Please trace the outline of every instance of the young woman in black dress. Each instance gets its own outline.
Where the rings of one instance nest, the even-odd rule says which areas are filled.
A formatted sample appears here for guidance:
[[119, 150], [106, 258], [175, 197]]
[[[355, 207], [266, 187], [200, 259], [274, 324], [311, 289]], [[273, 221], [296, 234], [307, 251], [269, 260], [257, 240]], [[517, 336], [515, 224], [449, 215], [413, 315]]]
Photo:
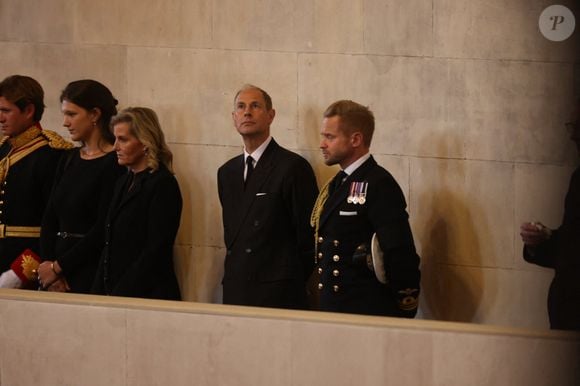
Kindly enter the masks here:
[[111, 120], [115, 139], [115, 149], [119, 163], [128, 169], [128, 173], [117, 181], [105, 225], [105, 244], [93, 288], [93, 293], [111, 295], [163, 299], [180, 299], [180, 292], [174, 270], [173, 253], [173, 246], [179, 225], [182, 206], [182, 199], [177, 181], [172, 172], [172, 155], [165, 141], [157, 116], [153, 110], [141, 107], [124, 109]]
[[117, 113], [116, 107], [117, 101], [107, 87], [94, 80], [80, 80], [68, 84], [61, 94], [61, 109], [64, 116], [63, 124], [69, 132], [72, 140], [80, 142], [81, 146], [71, 150], [64, 155], [58, 168], [50, 200], [43, 219], [41, 231], [41, 256], [44, 261], [38, 268], [40, 287], [53, 291], [67, 291], [81, 293], [89, 293], [95, 276], [103, 244], [105, 217], [110, 204], [115, 180], [126, 171], [117, 162], [117, 158], [113, 149], [114, 137], [110, 130], [110, 118]]

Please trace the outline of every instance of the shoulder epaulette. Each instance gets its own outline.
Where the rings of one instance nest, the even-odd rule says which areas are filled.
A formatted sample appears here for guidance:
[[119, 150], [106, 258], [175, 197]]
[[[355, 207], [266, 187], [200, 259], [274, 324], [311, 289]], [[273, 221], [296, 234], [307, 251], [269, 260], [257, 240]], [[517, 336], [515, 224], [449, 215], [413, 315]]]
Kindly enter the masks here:
[[51, 148], [58, 149], [70, 149], [74, 147], [74, 145], [60, 136], [59, 134], [53, 131], [49, 130], [43, 129], [41, 134], [48, 140], [48, 144]]

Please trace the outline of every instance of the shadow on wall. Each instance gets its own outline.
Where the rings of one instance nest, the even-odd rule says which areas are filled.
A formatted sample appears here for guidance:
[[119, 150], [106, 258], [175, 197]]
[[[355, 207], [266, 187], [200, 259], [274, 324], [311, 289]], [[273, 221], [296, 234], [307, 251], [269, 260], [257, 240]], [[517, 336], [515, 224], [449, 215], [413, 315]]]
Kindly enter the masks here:
[[426, 189], [419, 195], [414, 213], [420, 214], [421, 218], [414, 221], [421, 250], [422, 292], [420, 306], [422, 318], [429, 319], [462, 322], [481, 322], [478, 318], [478, 310], [481, 306], [484, 289], [488, 298], [495, 299], [495, 294], [488, 293], [497, 289], [483, 288], [483, 276], [481, 268], [481, 247], [478, 237], [478, 233], [489, 226], [484, 217], [477, 213], [476, 204], [467, 200], [465, 181], [464, 161], [441, 161], [435, 176], [427, 177], [435, 187], [426, 182]]
[[[303, 141], [297, 141], [300, 142], [305, 143], [308, 149], [319, 149], [320, 141], [321, 139], [320, 134], [320, 130], [322, 122], [322, 114], [324, 110], [318, 110], [311, 108], [307, 108], [304, 113], [304, 120], [303, 118], [304, 125], [303, 132], [305, 133], [305, 137]], [[319, 161], [322, 162], [322, 157]]]

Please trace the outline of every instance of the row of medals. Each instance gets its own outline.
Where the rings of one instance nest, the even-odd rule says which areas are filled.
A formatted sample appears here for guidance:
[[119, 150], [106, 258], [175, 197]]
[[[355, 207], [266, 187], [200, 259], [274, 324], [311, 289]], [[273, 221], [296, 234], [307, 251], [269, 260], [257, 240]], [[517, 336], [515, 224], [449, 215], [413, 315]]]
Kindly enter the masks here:
[[352, 182], [350, 187], [350, 191], [349, 195], [347, 199], [347, 203], [352, 204], [358, 204], [363, 205], [366, 201], [366, 197], [368, 185], [368, 182], [365, 181], [361, 182]]

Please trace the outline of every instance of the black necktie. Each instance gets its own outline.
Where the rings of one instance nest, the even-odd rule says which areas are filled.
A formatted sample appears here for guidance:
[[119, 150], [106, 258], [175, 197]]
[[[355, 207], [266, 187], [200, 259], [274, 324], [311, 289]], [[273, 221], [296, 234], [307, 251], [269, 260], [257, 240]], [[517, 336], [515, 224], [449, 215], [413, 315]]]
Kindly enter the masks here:
[[246, 176], [244, 184], [244, 186], [246, 186], [248, 181], [250, 178], [254, 170], [253, 159], [250, 155], [246, 159], [247, 170], [246, 171]]
[[346, 177], [349, 175], [342, 170], [340, 170], [333, 179], [329, 187], [329, 195], [332, 195], [340, 186], [343, 182]]

